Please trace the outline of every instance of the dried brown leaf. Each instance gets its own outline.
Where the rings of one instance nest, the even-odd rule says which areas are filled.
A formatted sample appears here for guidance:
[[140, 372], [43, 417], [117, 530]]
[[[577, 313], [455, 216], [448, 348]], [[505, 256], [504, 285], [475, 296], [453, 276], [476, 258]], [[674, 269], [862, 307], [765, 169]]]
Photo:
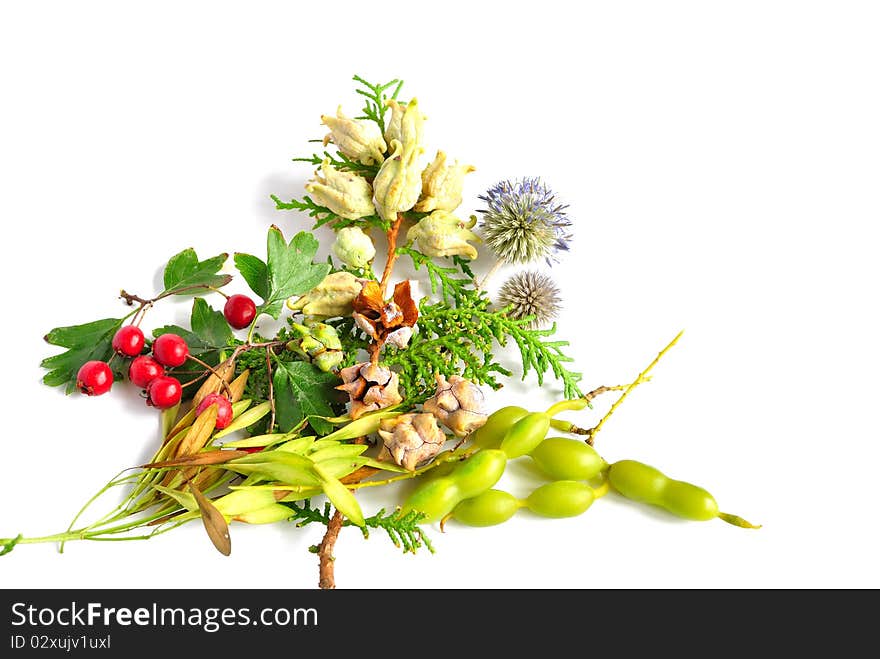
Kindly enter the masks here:
[[211, 373], [193, 396], [193, 407], [197, 407], [200, 402], [208, 395], [212, 393], [219, 393], [223, 387], [222, 382], [229, 383], [234, 373], [235, 367], [235, 363], [232, 359], [228, 359], [213, 369], [216, 373]]
[[141, 466], [145, 469], [173, 467], [178, 466], [191, 466], [220, 464], [233, 459], [250, 455], [247, 451], [223, 449], [201, 452], [191, 455], [186, 455], [163, 461], [150, 463]]
[[245, 388], [250, 371], [246, 369], [229, 384], [230, 394], [230, 402], [235, 403], [241, 400], [244, 394]]
[[231, 552], [231, 540], [228, 525], [225, 518], [215, 506], [201, 492], [196, 486], [190, 483], [189, 488], [197, 502], [204, 526], [209, 537], [217, 550], [225, 556], [229, 556]]
[[176, 452], [175, 457], [186, 455], [194, 454], [205, 446], [214, 430], [218, 413], [218, 407], [215, 403], [209, 406], [198, 415], [190, 429], [179, 445]]

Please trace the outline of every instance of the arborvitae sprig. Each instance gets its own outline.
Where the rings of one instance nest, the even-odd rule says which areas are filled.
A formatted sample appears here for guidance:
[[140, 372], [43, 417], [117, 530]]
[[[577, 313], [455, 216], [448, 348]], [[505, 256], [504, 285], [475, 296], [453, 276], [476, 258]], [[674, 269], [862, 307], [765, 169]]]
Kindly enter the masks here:
[[[433, 259], [412, 248], [406, 247], [397, 248], [397, 254], [409, 256], [416, 271], [425, 266], [430, 281], [432, 294], [436, 294], [439, 288], [443, 301], [448, 303], [455, 302], [457, 307], [458, 300], [474, 292], [474, 279], [466, 261], [457, 257], [454, 261], [456, 267], [446, 267], [440, 265]], [[469, 276], [465, 278], [454, 276], [464, 271]]]
[[[360, 76], [355, 75], [352, 79], [361, 86], [354, 91], [365, 97], [366, 101], [361, 115], [355, 118], [360, 119], [367, 119], [376, 122], [383, 135], [385, 131], [385, 116], [387, 109], [385, 101], [389, 99], [396, 99], [403, 85], [403, 81], [396, 79], [384, 84], [374, 84], [368, 82]], [[385, 92], [393, 87], [393, 91], [389, 97]]]
[[[434, 549], [432, 543], [419, 525], [425, 514], [414, 510], [402, 516], [398, 510], [386, 515], [384, 507], [371, 517], [365, 518], [365, 525], [361, 530], [365, 539], [369, 538], [369, 529], [383, 529], [395, 547], [402, 548], [404, 552], [414, 553], [420, 548], [424, 547], [434, 554]], [[329, 502], [325, 503], [323, 509], [312, 507], [310, 499], [306, 499], [301, 502], [285, 502], [284, 505], [291, 509], [292, 514], [288, 521], [295, 523], [298, 528], [313, 523], [319, 523], [326, 526], [330, 523], [332, 512]], [[352, 521], [345, 519], [342, 526], [353, 526]], [[317, 553], [318, 545], [310, 547], [310, 552]]]
[[271, 195], [271, 199], [276, 203], [276, 210], [297, 210], [304, 211], [316, 221], [312, 228], [314, 230], [328, 223], [332, 223], [333, 229], [337, 230], [348, 226], [377, 227], [383, 231], [387, 231], [390, 227], [390, 222], [381, 219], [378, 215], [373, 215], [356, 219], [343, 218], [325, 207], [317, 204], [307, 195], [301, 200], [295, 199], [285, 202], [275, 195]]
[[322, 509], [312, 507], [310, 499], [306, 499], [301, 502], [284, 502], [283, 505], [287, 506], [293, 513], [288, 521], [296, 524], [297, 527], [302, 527], [312, 523], [320, 523], [328, 526], [330, 522], [332, 512], [330, 503], [326, 501], [322, 511]]
[[327, 159], [330, 165], [339, 170], [346, 171], [350, 171], [370, 179], [374, 179], [379, 169], [379, 165], [366, 165], [351, 159], [341, 152], [337, 152], [335, 156], [327, 151], [324, 151], [321, 155], [313, 154], [309, 157], [299, 157], [291, 159], [295, 162], [306, 162], [318, 166], [322, 165], [324, 159]]
[[[424, 546], [432, 553], [434, 553], [433, 545], [419, 524], [424, 517], [424, 513], [412, 511], [403, 515], [398, 511], [385, 515], [385, 510], [381, 509], [373, 516], [365, 519], [365, 526], [361, 528], [364, 538], [369, 538], [369, 528], [380, 528], [384, 530], [395, 547], [402, 548], [404, 552], [416, 553], [418, 549]], [[346, 519], [343, 525], [347, 526], [353, 524]]]
[[492, 352], [496, 344], [504, 346], [512, 339], [517, 345], [521, 357], [523, 381], [532, 371], [536, 374], [539, 385], [543, 385], [545, 377], [548, 372], [563, 383], [564, 394], [568, 399], [583, 396], [577, 384], [582, 374], [567, 370], [565, 363], [574, 361], [562, 351], [569, 342], [545, 340], [556, 332], [556, 325], [548, 329], [528, 329], [529, 318], [515, 320], [508, 317], [505, 309], [489, 310], [490, 300], [482, 292], [466, 290], [454, 308], [445, 303], [429, 304], [422, 300], [418, 328], [406, 350], [400, 351], [389, 349], [384, 358], [385, 362], [399, 370], [400, 384], [408, 399], [413, 396], [417, 402], [430, 395], [434, 387], [433, 373], [437, 372], [446, 375], [458, 374], [478, 384], [485, 384], [495, 389], [501, 386], [493, 374], [508, 376], [512, 373], [494, 361]]

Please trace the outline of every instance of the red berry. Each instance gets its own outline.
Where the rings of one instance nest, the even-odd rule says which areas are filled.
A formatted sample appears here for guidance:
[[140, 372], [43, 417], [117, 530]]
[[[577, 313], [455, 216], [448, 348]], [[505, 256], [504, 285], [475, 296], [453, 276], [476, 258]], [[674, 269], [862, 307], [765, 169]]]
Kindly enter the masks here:
[[148, 387], [148, 393], [147, 404], [162, 409], [170, 408], [179, 402], [182, 396], [182, 387], [179, 381], [175, 378], [163, 375], [155, 378], [151, 381]]
[[178, 367], [185, 363], [189, 354], [189, 349], [184, 339], [178, 335], [169, 333], [160, 335], [152, 344], [152, 350], [154, 358], [161, 364], [168, 367]]
[[164, 370], [161, 364], [151, 357], [147, 355], [141, 355], [132, 360], [128, 371], [129, 379], [135, 386], [146, 389], [155, 378], [164, 375]]
[[132, 325], [127, 325], [120, 328], [115, 334], [112, 340], [112, 348], [119, 354], [126, 357], [134, 357], [140, 354], [145, 344], [145, 338], [143, 332], [139, 327]]
[[217, 404], [218, 410], [215, 426], [216, 429], [222, 429], [227, 427], [231, 423], [233, 415], [233, 411], [231, 403], [228, 398], [218, 393], [210, 393], [199, 404], [196, 409], [197, 416], [213, 404]]
[[76, 387], [84, 394], [91, 396], [101, 395], [111, 390], [114, 377], [111, 369], [108, 363], [98, 360], [90, 360], [83, 364], [78, 371], [76, 379]]
[[229, 297], [226, 302], [224, 308], [224, 315], [228, 323], [235, 329], [242, 329], [248, 326], [253, 320], [256, 314], [256, 306], [252, 299], [245, 295], [240, 294], [236, 294]]

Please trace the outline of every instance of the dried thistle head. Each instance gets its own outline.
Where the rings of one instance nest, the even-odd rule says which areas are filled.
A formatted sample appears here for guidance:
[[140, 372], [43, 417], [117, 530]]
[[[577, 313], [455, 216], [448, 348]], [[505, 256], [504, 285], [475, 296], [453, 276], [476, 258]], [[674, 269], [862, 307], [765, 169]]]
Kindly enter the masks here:
[[532, 262], [542, 258], [550, 262], [559, 251], [567, 251], [571, 234], [567, 232], [571, 222], [565, 212], [566, 206], [557, 202], [552, 191], [537, 178], [525, 178], [517, 181], [505, 180], [495, 185], [478, 198], [487, 203], [488, 208], [480, 211], [482, 215], [482, 233], [484, 241], [502, 262], [512, 264]]
[[535, 271], [522, 271], [511, 276], [499, 289], [497, 303], [501, 308], [509, 307], [508, 316], [517, 320], [529, 317], [534, 317], [527, 325], [532, 328], [544, 326], [557, 317], [561, 306], [560, 291], [548, 275]]

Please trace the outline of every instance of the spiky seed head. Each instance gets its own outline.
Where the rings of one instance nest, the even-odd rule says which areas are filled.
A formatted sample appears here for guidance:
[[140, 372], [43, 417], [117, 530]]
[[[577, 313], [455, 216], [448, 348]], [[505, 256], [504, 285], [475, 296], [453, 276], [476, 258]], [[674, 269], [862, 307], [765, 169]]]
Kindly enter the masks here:
[[487, 204], [488, 208], [481, 210], [482, 218], [481, 227], [484, 241], [501, 261], [510, 264], [528, 263], [543, 258], [549, 263], [556, 260], [558, 252], [568, 250], [571, 234], [567, 231], [571, 223], [565, 212], [567, 206], [557, 202], [552, 191], [535, 176], [518, 180], [506, 180], [496, 184], [479, 198]]
[[518, 320], [528, 317], [534, 317], [527, 325], [531, 328], [544, 326], [557, 317], [561, 307], [560, 291], [551, 278], [546, 274], [535, 271], [522, 271], [511, 276], [501, 287], [498, 294], [498, 305], [502, 308], [511, 307], [508, 313], [509, 317]]

